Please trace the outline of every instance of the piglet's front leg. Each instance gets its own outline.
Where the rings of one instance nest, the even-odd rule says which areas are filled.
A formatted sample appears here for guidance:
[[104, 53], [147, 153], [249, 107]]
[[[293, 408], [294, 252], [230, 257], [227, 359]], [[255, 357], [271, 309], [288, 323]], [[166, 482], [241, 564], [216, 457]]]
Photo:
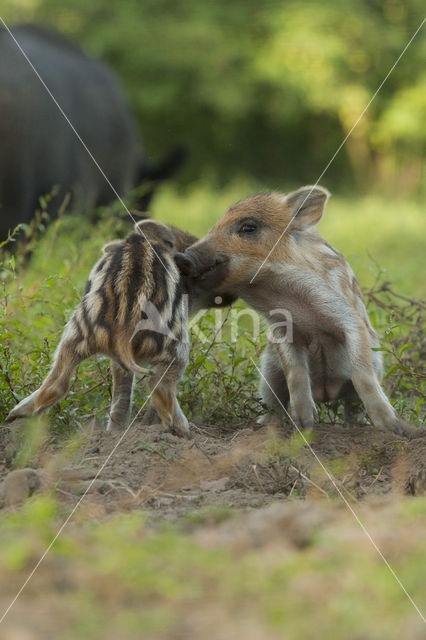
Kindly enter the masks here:
[[289, 408], [290, 414], [297, 425], [302, 428], [311, 429], [317, 417], [316, 407], [312, 395], [308, 359], [308, 353], [306, 348], [288, 342], [285, 340], [276, 345], [283, 369], [290, 397]]

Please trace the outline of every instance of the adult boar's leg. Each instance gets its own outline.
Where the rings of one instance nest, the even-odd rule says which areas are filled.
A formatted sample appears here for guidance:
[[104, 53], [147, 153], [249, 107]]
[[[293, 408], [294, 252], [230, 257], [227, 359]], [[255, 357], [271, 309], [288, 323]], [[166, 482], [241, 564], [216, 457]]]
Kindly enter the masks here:
[[107, 426], [107, 430], [116, 429], [123, 429], [128, 425], [130, 418], [132, 402], [134, 375], [133, 373], [125, 369], [115, 361], [111, 361], [111, 371], [113, 382], [113, 394], [109, 417]]
[[189, 437], [189, 424], [176, 398], [176, 386], [186, 366], [186, 362], [183, 364], [175, 362], [172, 366], [162, 365], [157, 365], [154, 376], [150, 379], [151, 398], [151, 402], [158, 414], [164, 427], [173, 431], [178, 435], [184, 437]]
[[352, 382], [355, 389], [363, 403], [371, 420], [375, 426], [391, 429], [397, 433], [402, 433], [401, 421], [389, 401], [381, 387], [372, 362], [371, 349], [368, 331], [366, 327], [362, 327], [357, 331], [351, 331], [346, 333], [346, 343], [352, 370]]
[[308, 429], [312, 428], [317, 415], [314, 401], [312, 396], [310, 378], [308, 359], [308, 354], [306, 348], [285, 341], [275, 344], [279, 355], [287, 384], [289, 393], [289, 403], [290, 415], [299, 427]]

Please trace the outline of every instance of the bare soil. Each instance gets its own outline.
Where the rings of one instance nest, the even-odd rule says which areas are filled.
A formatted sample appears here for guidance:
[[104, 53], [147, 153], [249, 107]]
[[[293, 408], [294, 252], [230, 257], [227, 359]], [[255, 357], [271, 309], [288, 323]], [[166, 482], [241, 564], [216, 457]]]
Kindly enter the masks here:
[[[192, 440], [185, 440], [165, 431], [158, 425], [135, 424], [121, 440], [122, 433], [91, 427], [77, 445], [45, 443], [25, 468], [13, 469], [13, 461], [22, 444], [22, 426], [17, 423], [1, 431], [0, 502], [6, 510], [14, 510], [25, 497], [41, 490], [55, 494], [67, 515], [82, 497], [84, 502], [73, 518], [71, 556], [50, 554], [37, 570], [3, 624], [0, 637], [9, 640], [53, 640], [59, 638], [129, 639], [141, 636], [117, 628], [116, 618], [149, 607], [151, 600], [140, 601], [128, 588], [85, 562], [75, 550], [87, 543], [84, 525], [89, 521], [102, 522], [114, 514], [139, 509], [148, 514], [147, 529], [155, 536], [159, 523], [176, 521], [200, 549], [225, 549], [236, 560], [248, 556], [267, 568], [288, 557], [316, 560], [329, 556], [330, 567], [336, 562], [333, 540], [339, 540], [339, 553], [361, 549], [361, 557], [377, 563], [375, 551], [341, 500], [326, 500], [340, 493], [368, 523], [369, 530], [385, 556], [393, 562], [401, 561], [401, 554], [420, 553], [424, 539], [424, 514], [417, 523], [398, 517], [401, 496], [422, 494], [426, 489], [426, 430], [418, 430], [404, 437], [366, 426], [347, 428], [340, 425], [321, 424], [310, 435], [312, 450], [287, 427], [271, 428], [248, 424], [229, 426], [192, 425]], [[203, 636], [212, 640], [275, 640], [285, 637], [266, 624], [256, 608], [257, 596], [240, 599], [238, 614], [228, 603], [228, 592], [210, 577], [205, 588], [190, 605], [184, 597], [152, 600], [177, 619], [170, 630], [142, 634], [149, 640], [195, 640]], [[337, 600], [354, 578], [341, 567], [341, 575], [317, 574], [312, 566], [306, 575], [298, 574], [289, 587], [291, 596], [310, 612], [329, 611], [330, 601]], [[0, 581], [0, 609], [5, 612], [43, 552], [47, 542], [30, 555], [27, 563], [16, 572], [8, 567], [7, 578]], [[420, 640], [425, 632], [418, 614], [404, 598], [404, 638]], [[323, 539], [332, 541], [312, 556], [304, 556], [320, 530]], [[332, 611], [325, 636], [310, 630], [309, 637], [328, 637], [334, 623]], [[372, 624], [385, 626], [387, 616], [382, 613]], [[126, 548], [125, 536], [110, 548]], [[362, 636], [355, 632], [341, 636], [357, 640]]]
[[192, 439], [186, 440], [164, 431], [160, 425], [134, 424], [126, 435], [93, 427], [87, 432], [83, 444], [71, 460], [64, 461], [60, 446], [47, 445], [28, 466], [35, 467], [40, 475], [39, 483], [30, 472], [15, 471], [10, 475], [14, 447], [19, 446], [19, 423], [3, 432], [4, 447], [0, 467], [5, 506], [12, 505], [30, 493], [46, 486], [53, 486], [61, 499], [71, 504], [87, 490], [92, 503], [96, 503], [99, 514], [141, 507], [151, 515], [153, 522], [164, 518], [174, 520], [185, 514], [211, 507], [245, 509], [259, 507], [288, 498], [344, 495], [347, 499], [356, 501], [372, 495], [399, 494], [419, 495], [426, 490], [426, 429], [417, 429], [404, 436], [367, 426], [347, 428], [341, 425], [322, 424], [317, 426], [309, 437], [312, 449], [288, 427], [258, 427], [255, 423], [229, 426], [192, 425]]

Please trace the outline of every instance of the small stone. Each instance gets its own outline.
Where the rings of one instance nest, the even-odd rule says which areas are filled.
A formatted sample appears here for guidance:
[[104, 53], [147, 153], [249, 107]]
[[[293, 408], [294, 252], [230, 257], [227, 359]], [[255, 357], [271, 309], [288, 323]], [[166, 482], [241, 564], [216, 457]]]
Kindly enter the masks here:
[[200, 483], [200, 487], [202, 490], [221, 491], [225, 490], [226, 487], [229, 482], [230, 478], [226, 476], [219, 479], [208, 481], [204, 481]]
[[41, 487], [41, 475], [39, 471], [31, 468], [25, 468], [12, 471], [6, 476], [0, 489], [0, 502], [6, 507], [13, 506], [23, 501]]

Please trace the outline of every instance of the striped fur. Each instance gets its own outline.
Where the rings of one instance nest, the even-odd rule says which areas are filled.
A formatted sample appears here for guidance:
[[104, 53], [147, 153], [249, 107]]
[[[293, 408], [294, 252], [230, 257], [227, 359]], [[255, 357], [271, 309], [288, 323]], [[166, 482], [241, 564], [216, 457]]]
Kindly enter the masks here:
[[182, 251], [198, 239], [187, 232], [149, 220], [137, 224], [135, 231], [122, 241], [113, 241], [104, 247], [103, 255], [93, 268], [87, 281], [83, 297], [65, 328], [54, 358], [52, 369], [40, 388], [19, 403], [10, 413], [6, 420], [41, 412], [61, 399], [68, 391], [72, 373], [84, 359], [100, 353], [110, 358], [113, 381], [113, 395], [108, 428], [124, 428], [130, 419], [134, 375], [150, 373], [144, 365], [154, 365], [155, 369], [150, 381], [152, 405], [164, 426], [183, 436], [189, 433], [188, 423], [176, 399], [176, 385], [187, 364], [189, 353], [189, 342], [187, 330], [188, 306], [188, 292], [191, 312], [214, 303], [211, 292], [203, 293], [200, 288], [198, 297], [191, 289], [190, 278], [182, 278], [174, 261], [176, 250]]

